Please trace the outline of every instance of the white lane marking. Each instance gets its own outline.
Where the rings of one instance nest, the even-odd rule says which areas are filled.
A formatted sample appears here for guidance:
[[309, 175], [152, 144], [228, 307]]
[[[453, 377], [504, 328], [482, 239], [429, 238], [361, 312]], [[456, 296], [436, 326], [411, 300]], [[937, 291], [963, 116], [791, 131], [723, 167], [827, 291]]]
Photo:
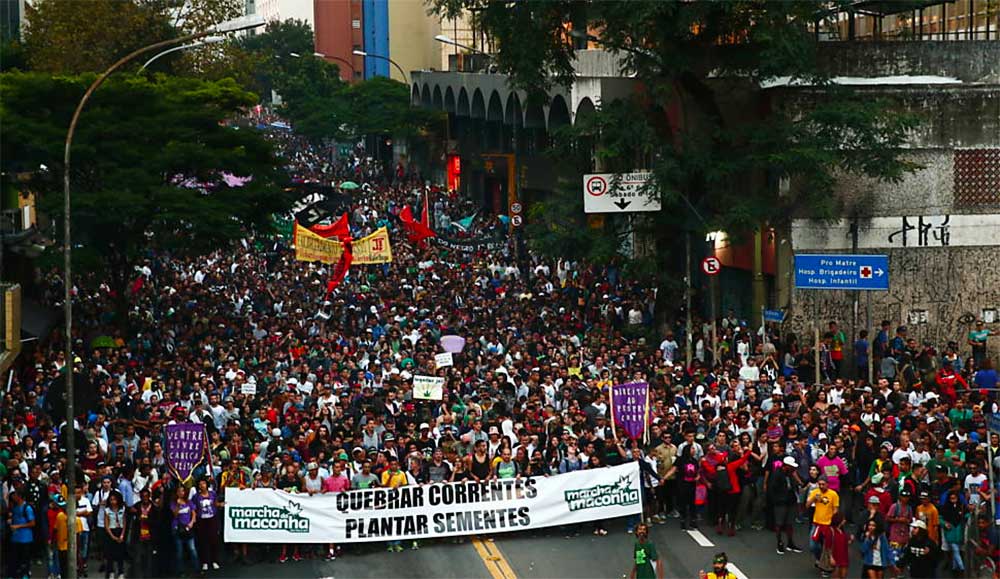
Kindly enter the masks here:
[[[686, 530], [687, 534], [701, 547], [714, 547], [714, 544], [699, 530]], [[740, 579], [746, 579], [745, 577]]]
[[739, 579], [749, 579], [747, 575], [740, 570], [737, 566], [729, 562], [727, 565], [728, 570]]

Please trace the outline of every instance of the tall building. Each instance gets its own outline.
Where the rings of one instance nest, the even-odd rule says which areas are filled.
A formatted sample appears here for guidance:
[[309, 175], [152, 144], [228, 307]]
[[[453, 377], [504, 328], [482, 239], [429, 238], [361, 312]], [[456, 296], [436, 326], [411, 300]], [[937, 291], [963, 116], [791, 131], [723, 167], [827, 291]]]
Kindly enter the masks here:
[[5, 42], [20, 39], [21, 35], [21, 29], [25, 0], [0, 0], [0, 42]]
[[311, 28], [315, 28], [314, 21], [314, 0], [253, 0], [256, 5], [256, 13], [266, 21], [284, 21], [290, 19], [300, 20], [306, 22]]
[[316, 51], [324, 55], [329, 62], [339, 65], [341, 72], [341, 78], [348, 82], [365, 79], [365, 58], [352, 54], [356, 50], [364, 50], [363, 13], [362, 0], [314, 0], [314, 34]]
[[[344, 79], [358, 79], [385, 76], [407, 83], [410, 71], [437, 69], [442, 66], [442, 44], [433, 39], [442, 32], [440, 19], [428, 13], [428, 7], [420, 0], [314, 0], [314, 28], [316, 40], [316, 50], [345, 69], [345, 60], [354, 68], [353, 74], [344, 74]], [[354, 50], [365, 52], [369, 56], [356, 56]], [[279, 0], [257, 0], [258, 4]], [[400, 70], [405, 71], [406, 79]]]

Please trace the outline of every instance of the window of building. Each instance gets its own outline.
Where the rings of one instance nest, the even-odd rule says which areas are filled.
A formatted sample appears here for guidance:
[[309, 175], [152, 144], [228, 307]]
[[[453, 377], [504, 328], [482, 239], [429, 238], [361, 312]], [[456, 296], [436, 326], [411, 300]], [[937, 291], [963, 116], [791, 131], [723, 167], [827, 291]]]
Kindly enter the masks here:
[[981, 148], [979, 149], [963, 149], [954, 151], [954, 201], [956, 206], [965, 207], [987, 205], [1000, 205], [1000, 148]]

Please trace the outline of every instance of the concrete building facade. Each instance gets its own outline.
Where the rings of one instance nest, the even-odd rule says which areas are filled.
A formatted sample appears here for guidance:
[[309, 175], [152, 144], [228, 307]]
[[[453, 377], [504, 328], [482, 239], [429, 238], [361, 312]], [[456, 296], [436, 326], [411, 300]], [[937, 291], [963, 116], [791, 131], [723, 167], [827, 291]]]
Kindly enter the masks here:
[[[955, 42], [832, 43], [823, 49], [836, 52], [835, 73], [853, 77], [867, 77], [870, 84], [854, 88], [870, 98], [889, 98], [922, 117], [922, 123], [908, 140], [906, 157], [921, 166], [897, 183], [884, 183], [856, 177], [841, 177], [836, 192], [845, 205], [844, 218], [832, 224], [795, 219], [787, 230], [779, 232], [775, 305], [788, 309], [787, 329], [808, 334], [815, 323], [825, 330], [827, 321], [838, 320], [847, 328], [871, 330], [883, 320], [908, 327], [910, 337], [942, 344], [954, 339], [964, 349], [965, 337], [976, 319], [984, 319], [994, 332], [1000, 331], [1000, 193], [1000, 41], [967, 41]], [[872, 253], [889, 255], [890, 291], [867, 292], [795, 290], [793, 280], [794, 253]], [[802, 90], [781, 89], [783, 99], [809, 98]], [[994, 359], [1000, 353], [997, 342], [991, 340]]]

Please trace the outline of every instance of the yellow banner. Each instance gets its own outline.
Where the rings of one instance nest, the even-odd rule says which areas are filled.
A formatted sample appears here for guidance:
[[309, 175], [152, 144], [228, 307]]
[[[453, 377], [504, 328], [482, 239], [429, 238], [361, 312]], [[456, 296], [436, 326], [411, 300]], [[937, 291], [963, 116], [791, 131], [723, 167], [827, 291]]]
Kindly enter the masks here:
[[[295, 228], [295, 243], [296, 259], [302, 261], [318, 261], [329, 264], [337, 264], [343, 252], [343, 245], [335, 239], [325, 239], [296, 223]], [[368, 236], [354, 241], [352, 245], [353, 255], [352, 265], [392, 263], [392, 252], [387, 229], [383, 227]]]

